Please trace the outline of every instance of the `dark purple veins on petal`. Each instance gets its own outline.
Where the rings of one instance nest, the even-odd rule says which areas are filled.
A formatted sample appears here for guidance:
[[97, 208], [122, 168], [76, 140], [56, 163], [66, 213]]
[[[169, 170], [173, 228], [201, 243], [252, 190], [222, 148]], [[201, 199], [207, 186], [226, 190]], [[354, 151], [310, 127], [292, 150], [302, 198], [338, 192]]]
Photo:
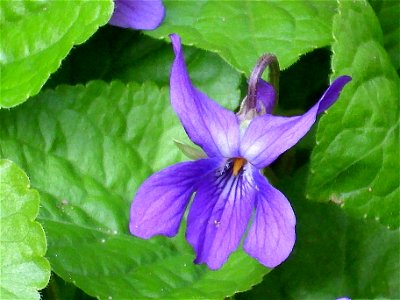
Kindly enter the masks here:
[[259, 191], [256, 196], [256, 213], [243, 246], [245, 251], [250, 255], [266, 266], [271, 268], [275, 267], [284, 261], [290, 254], [294, 245], [296, 236], [295, 231], [295, 227], [296, 221], [294, 213], [289, 202], [281, 192], [270, 185], [266, 178], [259, 174], [255, 174], [255, 178]]
[[245, 169], [246, 167], [235, 176], [233, 174], [233, 160], [229, 160], [226, 165], [203, 179], [196, 194], [188, 216], [188, 223], [186, 235], [187, 239], [194, 249], [197, 255], [194, 263], [206, 263], [210, 269], [218, 269], [224, 264], [231, 253], [237, 248], [244, 233], [251, 215], [254, 200], [255, 190], [252, 185], [251, 178], [251, 174], [252, 170]]
[[[196, 252], [195, 263], [206, 263], [210, 269], [219, 269], [227, 260], [230, 254], [237, 249], [248, 225], [252, 212], [255, 207], [255, 214], [243, 246], [245, 251], [264, 265], [272, 268], [283, 262], [291, 252], [296, 238], [295, 229], [296, 219], [289, 202], [282, 193], [270, 185], [266, 178], [261, 175], [260, 170], [274, 161], [278, 156], [297, 143], [309, 130], [314, 123], [318, 114], [329, 108], [337, 99], [344, 86], [352, 79], [348, 76], [342, 76], [335, 80], [316, 104], [303, 115], [291, 117], [272, 116], [272, 112], [278, 92], [273, 88], [278, 86], [279, 66], [274, 56], [262, 56], [249, 81], [249, 93], [237, 117], [234, 113], [220, 106], [192, 85], [186, 67], [179, 35], [171, 34], [171, 39], [175, 56], [170, 78], [170, 89], [171, 103], [191, 140], [202, 148], [210, 158], [176, 164], [154, 174], [145, 181], [138, 190], [131, 207], [130, 231], [133, 235], [143, 238], [148, 238], [160, 234], [171, 237], [177, 234], [183, 215], [193, 193], [195, 194], [187, 219], [186, 238]], [[127, 24], [129, 12], [139, 12], [138, 8], [148, 1], [138, 1], [116, 0], [116, 10], [111, 23]], [[272, 84], [263, 81], [260, 76], [266, 67], [271, 65]], [[246, 122], [240, 133], [238, 117]]]
[[197, 184], [201, 178], [216, 169], [220, 161], [209, 159], [202, 159], [192, 162], [185, 162], [176, 164], [154, 174], [143, 183], [137, 192], [131, 206], [130, 225], [130, 230], [133, 235], [143, 238], [149, 238], [155, 235], [162, 234], [171, 237], [177, 234], [182, 217], [192, 194], [196, 188]]

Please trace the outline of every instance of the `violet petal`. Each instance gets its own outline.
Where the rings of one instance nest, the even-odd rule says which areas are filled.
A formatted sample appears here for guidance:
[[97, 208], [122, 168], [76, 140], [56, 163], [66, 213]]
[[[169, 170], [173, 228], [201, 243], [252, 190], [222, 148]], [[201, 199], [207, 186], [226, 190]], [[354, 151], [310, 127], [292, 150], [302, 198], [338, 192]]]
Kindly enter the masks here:
[[188, 215], [186, 237], [188, 241], [193, 247], [196, 253], [195, 263], [206, 263], [210, 269], [219, 269], [226, 261], [229, 256], [238, 246], [245, 231], [249, 221], [254, 204], [255, 190], [252, 185], [252, 175], [245, 174], [233, 176], [231, 170], [227, 170], [224, 174], [210, 174], [203, 179], [197, 191]]
[[294, 213], [286, 197], [278, 190], [271, 186], [261, 174], [256, 174], [255, 179], [259, 189], [256, 200], [256, 213], [243, 246], [245, 251], [251, 256], [255, 258], [261, 263], [270, 268], [275, 267], [284, 261], [291, 252], [295, 242], [295, 224], [296, 222]]
[[192, 84], [187, 72], [180, 40], [179, 35], [173, 34], [170, 36], [175, 54], [175, 59], [172, 67], [170, 79], [170, 88], [171, 102], [173, 107], [191, 140], [202, 148], [207, 153], [209, 157], [221, 156], [226, 157], [234, 157], [238, 156], [239, 140], [239, 123], [236, 115], [232, 112], [222, 107], [195, 88]]
[[352, 77], [344, 75], [346, 76], [341, 76], [336, 79], [329, 87], [322, 96], [319, 101], [318, 111], [317, 113], [319, 114], [323, 112], [329, 108], [338, 98], [342, 90], [347, 83], [351, 81]]
[[154, 174], [145, 181], [139, 188], [131, 206], [130, 225], [129, 224], [130, 232], [134, 235], [146, 239], [158, 234], [162, 234], [171, 237], [177, 234], [181, 220], [187, 205], [198, 181], [207, 173], [216, 168], [217, 164], [216, 160], [208, 159], [203, 159], [192, 162], [184, 162], [173, 165]]
[[124, 28], [128, 28], [140, 30], [152, 30], [156, 28], [160, 25], [164, 18], [165, 14], [165, 10], [161, 0], [114, 0], [115, 3], [113, 15], [109, 21], [109, 24], [120, 27]]
[[314, 123], [318, 113], [328, 108], [338, 97], [343, 87], [351, 78], [347, 76], [343, 76], [334, 81], [318, 102], [308, 111], [303, 116], [285, 117], [275, 116], [268, 114], [254, 118], [249, 125], [241, 141], [240, 150], [241, 155], [258, 168], [264, 168], [274, 161], [278, 156], [296, 144], [309, 130]]
[[275, 91], [272, 85], [265, 81], [261, 79], [260, 79], [257, 84], [257, 102], [256, 109], [258, 113], [262, 113], [264, 108], [264, 113], [268, 113], [271, 114], [273, 110], [276, 103], [275, 97], [276, 95]]

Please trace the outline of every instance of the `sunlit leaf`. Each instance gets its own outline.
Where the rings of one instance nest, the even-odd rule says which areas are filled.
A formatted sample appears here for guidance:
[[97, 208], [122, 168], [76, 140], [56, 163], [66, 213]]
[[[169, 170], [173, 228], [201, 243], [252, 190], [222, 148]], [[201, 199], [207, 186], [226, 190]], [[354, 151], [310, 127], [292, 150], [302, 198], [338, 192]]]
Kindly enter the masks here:
[[72, 3], [67, 1], [26, 1], [0, 1], [0, 10], [1, 39], [0, 50], [0, 70], [1, 74], [0, 89], [0, 107], [12, 107], [23, 102], [29, 97], [38, 93], [50, 75], [59, 67], [61, 62], [74, 45], [82, 43], [90, 37], [100, 26], [105, 24], [109, 19], [113, 10], [113, 1], [109, 0], [103, 1], [85, 1], [77, 0]]
[[218, 53], [227, 61], [240, 71], [244, 72], [248, 75], [258, 58], [265, 53], [274, 53], [278, 58], [282, 68], [286, 68], [298, 60], [300, 56], [314, 49], [328, 45], [331, 41], [332, 19], [337, 6], [336, 1], [235, 1], [186, 1], [164, 0], [167, 13], [163, 25], [156, 30], [148, 33], [153, 37], [166, 38], [172, 33], [176, 33], [180, 35], [184, 44], [191, 45]]
[[49, 280], [50, 274], [50, 265], [47, 259], [43, 257], [46, 251], [46, 241], [45, 234], [42, 227], [35, 219], [37, 217], [39, 209], [39, 195], [37, 191], [30, 188], [30, 183], [28, 178], [24, 172], [14, 163], [10, 160], [2, 159], [0, 163], [0, 226], [1, 230], [0, 245], [1, 260], [0, 261], [1, 272], [0, 283], [0, 299], [41, 299], [38, 290], [46, 286]]

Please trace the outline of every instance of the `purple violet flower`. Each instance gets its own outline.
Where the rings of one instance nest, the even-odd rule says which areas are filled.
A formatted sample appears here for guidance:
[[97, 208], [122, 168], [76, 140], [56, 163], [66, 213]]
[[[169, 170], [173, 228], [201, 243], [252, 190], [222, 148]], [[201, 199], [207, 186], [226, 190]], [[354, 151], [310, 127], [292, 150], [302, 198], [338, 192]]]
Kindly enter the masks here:
[[[295, 215], [286, 197], [278, 190], [274, 188], [262, 174], [262, 169], [270, 165], [277, 157], [297, 143], [309, 130], [315, 121], [317, 115], [335, 102], [345, 84], [352, 79], [346, 75], [335, 80], [318, 102], [302, 116], [282, 117], [271, 115], [275, 99], [275, 92], [272, 86], [260, 79], [261, 74], [256, 78], [257, 90], [252, 101], [246, 100], [238, 115], [222, 107], [194, 87], [187, 72], [179, 36], [172, 33], [171, 38], [175, 56], [170, 78], [170, 91], [171, 103], [191, 140], [203, 149], [208, 157], [194, 161], [178, 163], [154, 174], [145, 181], [138, 190], [131, 207], [130, 232], [137, 237], [147, 239], [155, 235], [176, 236], [180, 223], [193, 193], [195, 194], [187, 219], [186, 238], [196, 252], [195, 264], [206, 263], [210, 269], [219, 269], [226, 261], [229, 256], [239, 245], [255, 209], [254, 216], [243, 245], [245, 251], [265, 266], [272, 268], [283, 262], [291, 252], [295, 242]], [[255, 83], [252, 76], [249, 84]], [[254, 73], [265, 70], [265, 65], [261, 69]]]
[[140, 30], [152, 30], [156, 28], [160, 25], [164, 18], [165, 14], [165, 10], [161, 0], [114, 0], [114, 11], [112, 16], [110, 20], [109, 19], [109, 24], [120, 27], [124, 28], [128, 28]]

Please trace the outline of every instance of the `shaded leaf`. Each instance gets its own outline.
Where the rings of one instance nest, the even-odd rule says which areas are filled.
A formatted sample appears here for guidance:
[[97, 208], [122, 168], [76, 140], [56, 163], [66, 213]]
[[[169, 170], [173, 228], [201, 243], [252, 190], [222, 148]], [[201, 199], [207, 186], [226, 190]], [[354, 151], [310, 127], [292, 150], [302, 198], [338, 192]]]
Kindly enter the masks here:
[[[163, 41], [157, 40], [133, 31], [109, 26], [104, 26], [95, 35], [84, 44], [74, 49], [63, 63], [59, 71], [49, 81], [48, 87], [55, 87], [61, 83], [73, 85], [99, 79], [107, 81], [120, 80], [126, 83], [133, 82], [145, 82], [150, 80], [161, 87], [169, 85], [169, 75], [174, 56], [171, 45]], [[238, 87], [241, 75], [225, 62], [216, 54], [191, 47], [185, 47], [184, 50], [187, 64], [193, 83], [210, 97], [224, 102], [227, 107], [233, 109], [239, 105], [239, 94]]]
[[342, 210], [332, 203], [314, 203], [307, 201], [304, 196], [304, 189], [307, 169], [303, 168], [291, 178], [283, 178], [280, 183], [281, 189], [288, 197], [293, 205], [297, 220], [297, 240], [293, 253], [281, 267], [274, 270], [264, 278], [263, 282], [250, 291], [235, 296], [236, 300], [255, 299], [335, 299], [346, 296], [352, 299], [398, 299], [400, 295], [400, 230], [393, 231], [374, 221], [353, 218], [345, 214]]
[[97, 299], [86, 294], [81, 290], [77, 287], [71, 283], [65, 281], [54, 273], [52, 273], [51, 278], [49, 283], [45, 289], [41, 291], [42, 300], [55, 300], [53, 299], [62, 300], [93, 300]]
[[333, 60], [334, 77], [344, 74], [352, 76], [353, 80], [345, 89], [340, 99], [320, 121], [317, 134], [317, 145], [314, 150], [311, 161], [311, 172], [308, 188], [309, 197], [318, 200], [330, 200], [340, 205], [351, 215], [376, 220], [391, 228], [398, 228], [400, 223], [399, 162], [399, 79], [383, 46], [383, 39], [378, 20], [368, 3], [361, 1], [342, 1], [340, 5], [340, 12], [334, 19], [334, 33], [336, 41], [333, 46], [334, 55]]
[[384, 45], [392, 61], [393, 65], [399, 73], [400, 69], [400, 21], [399, 23], [400, 15], [400, 4], [398, 1], [388, 0], [373, 0], [371, 2], [379, 20], [383, 33], [383, 39]]

